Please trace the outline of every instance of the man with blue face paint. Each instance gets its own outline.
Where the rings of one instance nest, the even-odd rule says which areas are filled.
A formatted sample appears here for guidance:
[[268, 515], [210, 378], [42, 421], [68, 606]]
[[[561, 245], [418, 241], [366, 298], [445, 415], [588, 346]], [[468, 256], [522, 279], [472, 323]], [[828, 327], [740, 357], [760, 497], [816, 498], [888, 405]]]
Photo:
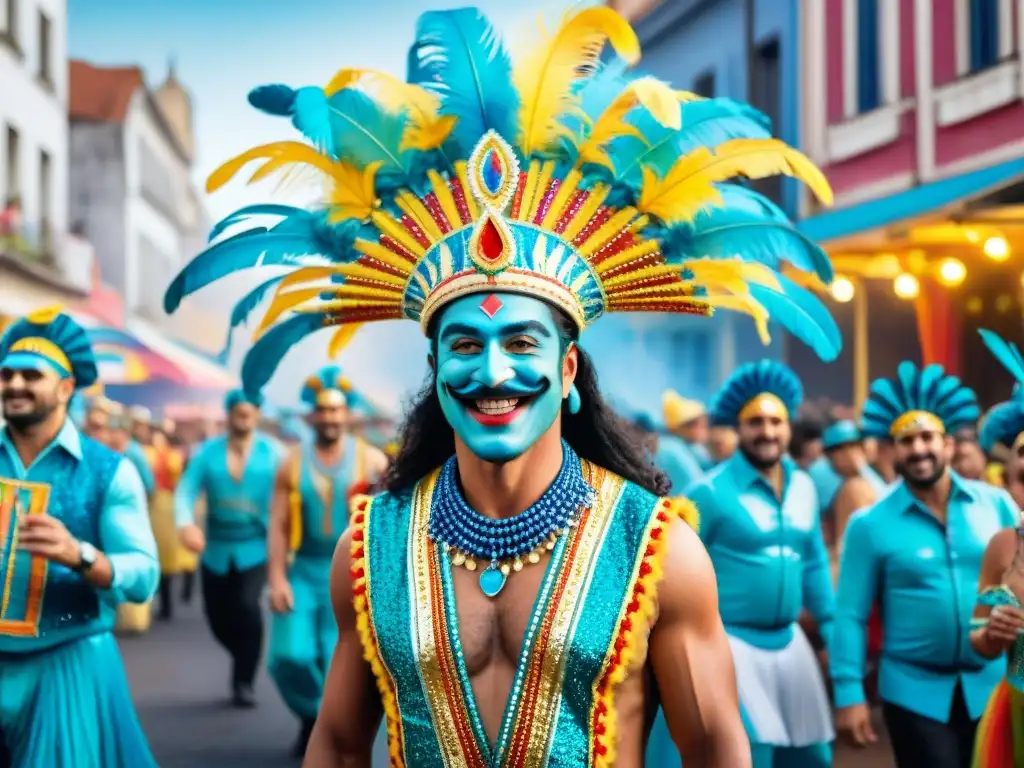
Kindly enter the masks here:
[[156, 768], [136, 715], [113, 631], [118, 605], [147, 602], [156, 591], [159, 568], [142, 482], [129, 460], [80, 433], [67, 417], [67, 406], [75, 390], [91, 386], [97, 379], [96, 361], [86, 332], [57, 306], [36, 312], [13, 324], [0, 340], [0, 389], [6, 426], [0, 433], [0, 583], [5, 585], [0, 615], [0, 767], [9, 768]]
[[879, 694], [896, 764], [901, 768], [966, 768], [970, 765], [977, 726], [989, 696], [1006, 668], [1000, 661], [986, 659], [971, 643], [970, 633], [984, 551], [991, 538], [1001, 529], [1016, 525], [1017, 508], [1005, 491], [961, 477], [949, 467], [953, 452], [953, 434], [962, 426], [976, 422], [980, 412], [973, 392], [935, 363], [922, 368], [904, 360], [893, 378], [873, 381], [860, 424], [864, 435], [893, 441], [900, 478], [873, 505], [853, 515], [844, 536], [837, 593], [837, 609], [830, 663], [835, 695], [837, 729], [860, 746], [876, 741], [863, 686], [868, 621], [876, 600], [881, 608], [882, 641], [879, 669]]
[[339, 367], [327, 366], [308, 378], [302, 389], [301, 401], [312, 409], [308, 419], [316, 439], [299, 443], [278, 471], [268, 539], [268, 579], [273, 620], [268, 664], [269, 672], [287, 706], [301, 721], [300, 733], [293, 748], [293, 756], [303, 756], [319, 710], [324, 681], [338, 635], [329, 593], [331, 559], [338, 541], [347, 526], [349, 500], [355, 491], [378, 481], [388, 466], [386, 456], [350, 433], [351, 412], [349, 403], [360, 399]]
[[787, 454], [791, 434], [790, 419], [802, 403], [803, 387], [794, 373], [781, 363], [765, 360], [741, 366], [724, 384], [712, 403], [713, 422], [737, 427], [740, 450], [686, 492], [701, 512], [700, 535], [708, 550], [719, 582], [722, 615], [736, 664], [740, 703], [753, 754], [753, 768], [777, 767], [824, 768], [832, 764], [831, 743], [834, 737], [829, 701], [815, 654], [797, 621], [805, 607], [817, 622], [827, 645], [835, 607], [827, 553], [821, 531], [816, 493], [812, 481]]
[[[636, 36], [622, 17], [603, 5], [569, 12], [560, 29], [517, 67], [482, 13], [472, 8], [423, 14], [409, 58], [409, 83], [360, 69], [345, 69], [325, 88], [269, 85], [250, 92], [249, 101], [264, 112], [289, 117], [310, 141], [257, 147], [213, 173], [213, 189], [252, 159], [267, 159], [266, 172], [304, 163], [323, 171], [333, 188], [321, 211], [269, 205], [242, 210], [215, 226], [212, 243], [171, 283], [164, 305], [172, 311], [186, 295], [233, 270], [257, 264], [297, 265], [296, 254], [318, 254], [317, 266], [297, 267], [282, 276], [241, 372], [247, 390], [260, 391], [288, 349], [314, 331], [336, 325], [331, 351], [341, 350], [361, 323], [406, 318], [417, 322], [429, 340], [430, 380], [409, 410], [384, 494], [356, 501], [331, 572], [331, 590], [339, 634], [305, 766], [369, 766], [374, 735], [384, 719], [392, 766], [643, 766], [647, 737], [646, 713], [661, 705], [674, 745], [688, 767], [743, 768], [749, 764], [728, 644], [718, 613], [713, 569], [685, 516], [692, 504], [664, 498], [668, 483], [601, 397], [592, 365], [578, 344], [581, 332], [608, 311], [707, 313], [718, 307], [747, 311], [766, 335], [769, 312], [831, 360], [839, 352], [839, 330], [817, 299], [774, 270], [783, 260], [830, 281], [831, 265], [766, 199], [729, 179], [785, 167], [829, 199], [828, 185], [807, 159], [768, 136], [766, 118], [736, 102], [682, 98], [663, 83], [627, 70], [640, 54]], [[268, 227], [246, 224], [250, 214], [280, 218]], [[598, 59], [606, 41], [612, 44], [609, 65]]]
[[[260, 598], [266, 582], [267, 536], [275, 477], [284, 454], [279, 443], [257, 431], [260, 399], [234, 389], [225, 399], [229, 431], [202, 444], [187, 464], [175, 492], [175, 522], [184, 547], [201, 555], [201, 582], [205, 616], [213, 634], [232, 658], [231, 689], [233, 706], [251, 709], [256, 703], [252, 690], [263, 645], [264, 630]], [[196, 523], [195, 511], [201, 495], [206, 499], [205, 533]]]

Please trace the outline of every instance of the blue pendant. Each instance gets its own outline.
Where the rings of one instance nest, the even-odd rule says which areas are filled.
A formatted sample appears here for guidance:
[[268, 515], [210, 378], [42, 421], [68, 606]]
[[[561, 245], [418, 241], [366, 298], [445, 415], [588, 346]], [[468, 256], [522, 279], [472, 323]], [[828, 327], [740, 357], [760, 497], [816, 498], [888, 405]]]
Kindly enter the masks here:
[[482, 571], [479, 577], [480, 588], [485, 595], [492, 598], [498, 595], [504, 587], [507, 577], [493, 562], [487, 568]]

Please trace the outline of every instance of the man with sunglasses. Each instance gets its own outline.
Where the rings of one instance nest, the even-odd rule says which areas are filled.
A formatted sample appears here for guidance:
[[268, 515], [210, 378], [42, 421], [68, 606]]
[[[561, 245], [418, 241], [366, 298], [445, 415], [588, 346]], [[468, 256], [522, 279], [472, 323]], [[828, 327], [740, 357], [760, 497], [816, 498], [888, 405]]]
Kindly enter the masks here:
[[98, 379], [95, 358], [85, 331], [57, 307], [37, 311], [12, 325], [0, 341], [0, 394], [6, 426], [0, 433], [0, 583], [7, 585], [0, 613], [0, 768], [46, 768], [72, 765], [83, 768], [146, 768], [156, 766], [134, 710], [122, 662], [112, 632], [119, 603], [145, 603], [156, 590], [159, 568], [141, 480], [132, 463], [78, 431], [66, 413], [75, 390], [90, 386]]

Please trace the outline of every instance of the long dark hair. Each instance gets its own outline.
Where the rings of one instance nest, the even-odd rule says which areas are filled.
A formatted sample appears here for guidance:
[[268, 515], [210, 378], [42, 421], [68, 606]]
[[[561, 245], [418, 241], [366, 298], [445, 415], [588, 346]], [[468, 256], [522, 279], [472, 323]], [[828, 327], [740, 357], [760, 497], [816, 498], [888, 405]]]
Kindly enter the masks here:
[[[582, 348], [578, 348], [578, 360], [575, 384], [581, 398], [581, 408], [578, 414], [570, 414], [564, 403], [562, 413], [562, 436], [579, 456], [617, 474], [659, 496], [669, 493], [670, 483], [668, 477], [655, 467], [640, 435], [606, 403], [600, 392], [593, 362]], [[386, 488], [393, 493], [407, 493], [416, 483], [455, 453], [454, 432], [443, 412], [437, 392], [435, 375], [432, 371], [423, 387], [413, 400], [400, 430], [399, 449], [386, 478]], [[575, 325], [564, 313], [552, 308], [552, 313], [564, 343], [577, 342], [578, 335]], [[435, 336], [432, 327], [427, 332], [433, 340]]]

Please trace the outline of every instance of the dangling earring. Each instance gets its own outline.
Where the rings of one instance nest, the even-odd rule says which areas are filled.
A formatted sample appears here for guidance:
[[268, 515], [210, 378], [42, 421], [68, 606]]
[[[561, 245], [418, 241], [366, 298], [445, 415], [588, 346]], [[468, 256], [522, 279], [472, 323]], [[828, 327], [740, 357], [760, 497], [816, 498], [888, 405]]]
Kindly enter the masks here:
[[566, 398], [569, 412], [572, 416], [578, 414], [581, 408], [581, 397], [575, 384], [572, 384]]

